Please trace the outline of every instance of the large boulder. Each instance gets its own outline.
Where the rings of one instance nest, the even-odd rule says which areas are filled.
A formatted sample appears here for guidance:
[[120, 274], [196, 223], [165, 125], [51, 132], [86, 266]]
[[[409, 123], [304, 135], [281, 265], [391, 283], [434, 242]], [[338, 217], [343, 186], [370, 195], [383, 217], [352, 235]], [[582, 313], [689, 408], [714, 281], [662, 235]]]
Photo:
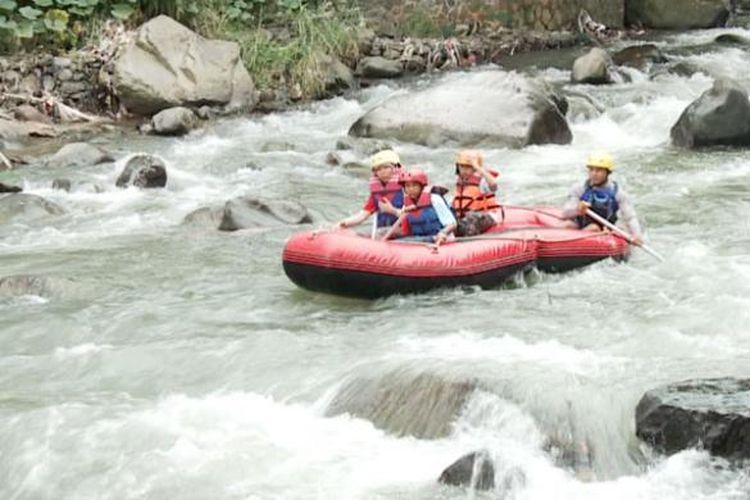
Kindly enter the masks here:
[[115, 62], [113, 83], [121, 102], [132, 112], [140, 114], [152, 114], [166, 108], [182, 105], [199, 106], [206, 104], [227, 106], [230, 110], [251, 109], [255, 103], [255, 88], [240, 56], [240, 46], [234, 42], [205, 39], [167, 16], [159, 16], [148, 21], [140, 27], [134, 40], [122, 50]]
[[122, 172], [116, 181], [116, 187], [122, 187], [133, 186], [141, 188], [162, 188], [166, 186], [167, 180], [167, 175], [166, 166], [163, 160], [157, 157], [146, 154], [138, 154], [130, 158], [127, 162]]
[[732, 459], [750, 459], [750, 379], [719, 378], [719, 379], [691, 380], [659, 387], [646, 393], [636, 407], [636, 435], [661, 452], [672, 454], [688, 448], [701, 447], [714, 455]]
[[445, 469], [441, 474], [438, 481], [443, 484], [462, 487], [472, 487], [477, 490], [490, 490], [494, 488], [495, 484], [495, 472], [492, 460], [486, 451], [469, 453], [462, 457]]
[[95, 146], [84, 143], [71, 143], [65, 145], [47, 160], [47, 165], [55, 168], [68, 167], [86, 167], [102, 163], [114, 161], [114, 158], [107, 152]]
[[305, 207], [294, 201], [262, 199], [251, 196], [242, 196], [227, 201], [224, 207], [219, 229], [223, 231], [234, 231], [244, 229], [272, 227], [282, 225], [294, 225], [312, 222], [312, 218]]
[[572, 134], [565, 118], [546, 91], [536, 83], [518, 74], [499, 71], [488, 71], [479, 73], [449, 75], [428, 88], [393, 97], [363, 116], [352, 125], [348, 133], [355, 136], [398, 140], [433, 146], [449, 144], [464, 146], [522, 147], [531, 144], [566, 144], [571, 142]]
[[14, 111], [14, 118], [20, 121], [26, 121], [46, 123], [50, 123], [51, 121], [50, 117], [41, 112], [35, 107], [31, 105], [27, 104], [22, 104], [17, 107]]
[[586, 54], [577, 58], [574, 62], [571, 74], [571, 82], [576, 83], [601, 84], [611, 83], [613, 80], [610, 70], [613, 64], [609, 55], [604, 49], [598, 48], [593, 48]]
[[181, 224], [191, 226], [204, 228], [217, 229], [222, 221], [224, 212], [222, 207], [201, 207], [186, 215]]
[[198, 123], [198, 118], [192, 110], [184, 107], [176, 107], [167, 109], [161, 111], [152, 117], [152, 132], [157, 135], [176, 136], [185, 134], [196, 127]]
[[688, 29], [720, 27], [724, 26], [729, 16], [726, 0], [627, 0], [626, 5], [626, 25], [638, 25], [648, 28], [682, 30]]
[[38, 122], [22, 122], [0, 118], [0, 139], [19, 140], [31, 137], [55, 137], [60, 134], [57, 129], [52, 125]]
[[404, 71], [400, 61], [387, 59], [378, 55], [373, 57], [365, 57], [360, 60], [357, 67], [356, 73], [363, 78], [394, 78], [402, 76]]
[[25, 193], [15, 193], [11, 194], [0, 195], [0, 224], [21, 220], [28, 221], [43, 218], [52, 215], [61, 215], [66, 212], [62, 207], [39, 196]]
[[425, 372], [415, 373], [407, 369], [397, 369], [381, 375], [357, 377], [344, 384], [326, 408], [326, 415], [331, 416], [347, 413], [353, 416], [371, 421], [375, 427], [398, 436], [411, 436], [424, 439], [436, 439], [446, 437], [450, 434], [454, 422], [477, 387], [477, 381], [464, 379], [452, 379]]
[[695, 148], [718, 145], [743, 146], [750, 146], [750, 104], [747, 91], [735, 82], [720, 79], [715, 81], [713, 87], [705, 92], [685, 109], [680, 117], [671, 130], [671, 138], [674, 145], [689, 148]]

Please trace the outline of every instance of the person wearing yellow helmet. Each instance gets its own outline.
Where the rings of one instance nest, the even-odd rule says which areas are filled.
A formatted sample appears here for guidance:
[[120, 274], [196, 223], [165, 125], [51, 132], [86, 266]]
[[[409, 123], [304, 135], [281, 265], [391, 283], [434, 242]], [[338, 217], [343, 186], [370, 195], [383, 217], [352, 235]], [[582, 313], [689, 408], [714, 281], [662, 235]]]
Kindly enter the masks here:
[[634, 208], [628, 196], [610, 176], [615, 169], [614, 159], [609, 154], [592, 154], [588, 159], [586, 164], [588, 175], [586, 181], [582, 184], [578, 183], [571, 189], [568, 200], [563, 208], [563, 218], [571, 220], [569, 226], [589, 231], [600, 231], [604, 227], [587, 215], [587, 210], [591, 209], [595, 213], [613, 224], [620, 218], [624, 220], [634, 238], [636, 244], [643, 243], [641, 227]]
[[374, 154], [370, 159], [372, 174], [369, 182], [370, 194], [362, 209], [355, 214], [338, 222], [335, 227], [344, 228], [356, 226], [368, 219], [371, 215], [376, 214], [378, 228], [389, 227], [395, 223], [397, 217], [388, 211], [383, 210], [386, 206], [400, 209], [403, 205], [403, 191], [400, 182], [402, 167], [398, 154], [392, 150], [388, 149]]

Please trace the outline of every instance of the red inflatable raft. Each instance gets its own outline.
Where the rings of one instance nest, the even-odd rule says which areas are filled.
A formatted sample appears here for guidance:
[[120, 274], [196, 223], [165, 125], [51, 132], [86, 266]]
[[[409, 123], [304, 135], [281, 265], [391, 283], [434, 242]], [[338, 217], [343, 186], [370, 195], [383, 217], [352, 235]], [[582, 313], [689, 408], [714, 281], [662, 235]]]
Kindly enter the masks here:
[[288, 277], [298, 286], [311, 290], [356, 297], [375, 298], [400, 293], [421, 292], [440, 287], [476, 285], [486, 288], [498, 286], [518, 273], [535, 267], [544, 272], [561, 272], [581, 267], [609, 257], [620, 260], [628, 257], [630, 250], [626, 241], [610, 233], [594, 233], [564, 228], [557, 209], [535, 209], [519, 207], [505, 207], [502, 211], [502, 222], [480, 236], [456, 239], [443, 245], [437, 250], [425, 243], [395, 240], [386, 241], [374, 240], [350, 230], [316, 233], [310, 231], [296, 234], [289, 239], [283, 251], [283, 266]]

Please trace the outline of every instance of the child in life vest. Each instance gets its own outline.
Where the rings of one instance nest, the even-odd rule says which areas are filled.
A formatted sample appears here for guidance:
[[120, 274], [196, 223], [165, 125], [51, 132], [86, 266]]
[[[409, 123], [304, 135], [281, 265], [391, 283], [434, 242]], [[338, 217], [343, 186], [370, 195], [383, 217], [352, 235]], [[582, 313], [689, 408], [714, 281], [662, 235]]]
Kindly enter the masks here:
[[399, 237], [407, 237], [417, 240], [435, 242], [438, 246], [448, 240], [456, 228], [457, 222], [450, 208], [443, 195], [448, 190], [435, 186], [429, 186], [427, 174], [423, 170], [415, 169], [403, 174], [401, 180], [404, 190], [404, 202], [402, 210], [386, 206], [385, 210], [397, 216], [400, 221], [400, 232]]
[[399, 183], [402, 169], [399, 156], [393, 150], [383, 150], [372, 156], [370, 160], [372, 173], [369, 183], [370, 194], [362, 209], [355, 214], [337, 223], [336, 227], [341, 229], [358, 225], [368, 219], [371, 215], [376, 214], [377, 220], [377, 228], [386, 228], [392, 226], [397, 221], [397, 216], [382, 210], [381, 204], [386, 201], [390, 206], [400, 209], [403, 205], [403, 192], [401, 184]]
[[584, 183], [574, 185], [570, 192], [568, 200], [563, 208], [563, 217], [570, 220], [567, 227], [582, 229], [588, 231], [600, 231], [605, 228], [586, 214], [590, 210], [613, 224], [620, 218], [624, 220], [637, 246], [643, 243], [642, 230], [635, 211], [626, 193], [613, 181], [608, 178], [615, 168], [614, 161], [611, 156], [604, 154], [590, 155], [587, 162], [588, 176]]
[[491, 212], [500, 208], [495, 195], [499, 173], [484, 168], [482, 155], [478, 151], [464, 150], [458, 153], [456, 158], [455, 167], [457, 177], [452, 206], [458, 220], [456, 236], [472, 236], [480, 234], [488, 230], [498, 222]]

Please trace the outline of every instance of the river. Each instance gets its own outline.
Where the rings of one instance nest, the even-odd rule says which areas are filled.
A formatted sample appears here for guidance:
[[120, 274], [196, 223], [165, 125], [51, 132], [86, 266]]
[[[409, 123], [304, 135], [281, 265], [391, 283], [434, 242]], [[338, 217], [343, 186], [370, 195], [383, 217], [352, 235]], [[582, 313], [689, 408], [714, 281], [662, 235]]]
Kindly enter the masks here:
[[[526, 499], [745, 499], [750, 491], [748, 472], [725, 467], [695, 449], [664, 458], [652, 453], [634, 437], [634, 408], [644, 391], [663, 383], [697, 377], [750, 376], [750, 152], [737, 150], [681, 151], [669, 145], [669, 131], [684, 108], [712, 84], [713, 78], [701, 72], [688, 77], [665, 73], [653, 78], [632, 69], [633, 82], [601, 87], [576, 86], [605, 111], [573, 106], [569, 118], [575, 139], [571, 145], [485, 150], [485, 163], [501, 171], [499, 198], [508, 204], [560, 204], [573, 183], [583, 181], [587, 153], [605, 149], [617, 159], [619, 183], [632, 195], [651, 246], [667, 257], [664, 264], [637, 250], [626, 265], [607, 261], [564, 275], [532, 274], [501, 290], [459, 289], [365, 301], [315, 294], [296, 288], [282, 273], [281, 252], [285, 239], [299, 228], [223, 233], [180, 224], [188, 212], [245, 193], [300, 200], [320, 224], [354, 213], [365, 199], [365, 177], [325, 164], [325, 156], [360, 115], [395, 92], [408, 92], [414, 83], [383, 85], [286, 113], [224, 120], [205, 130], [175, 140], [122, 134], [98, 139], [119, 157], [138, 151], [157, 153], [168, 162], [169, 184], [166, 190], [116, 189], [113, 184], [124, 164], [52, 171], [40, 165], [13, 172], [6, 179], [63, 206], [68, 214], [48, 221], [0, 226], [0, 275], [35, 274], [62, 281], [56, 294], [0, 297], [0, 499], [276, 499], [434, 499], [489, 498]], [[351, 415], [326, 416], [326, 406], [342, 385], [364, 375], [379, 377], [396, 370], [430, 373], [449, 380], [471, 378], [483, 381], [444, 438], [397, 437]], [[750, 31], [720, 30], [667, 36], [657, 42], [672, 56], [750, 85], [750, 53], [742, 47], [718, 46], [706, 51], [690, 48], [727, 31], [750, 38]], [[495, 458], [497, 485], [492, 492], [476, 493], [436, 484], [440, 471], [463, 454], [483, 447]], [[422, 165], [436, 181], [451, 184], [454, 149], [395, 144], [406, 165]], [[586, 470], [570, 470], [555, 460], [544, 443], [549, 434], [563, 435], [592, 452]], [[81, 189], [68, 193], [49, 187], [56, 176], [100, 184], [105, 190]], [[524, 69], [556, 83], [569, 80], [568, 69]], [[458, 86], [466, 78], [479, 78], [484, 70], [443, 76]]]

